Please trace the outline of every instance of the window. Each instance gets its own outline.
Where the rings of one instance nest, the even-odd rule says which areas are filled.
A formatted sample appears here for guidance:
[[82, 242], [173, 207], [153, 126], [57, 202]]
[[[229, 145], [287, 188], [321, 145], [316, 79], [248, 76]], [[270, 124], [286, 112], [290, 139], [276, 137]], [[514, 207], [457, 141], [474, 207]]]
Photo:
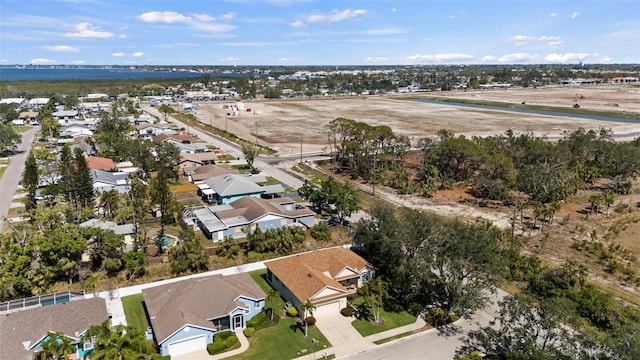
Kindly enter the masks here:
[[262, 301], [254, 301], [254, 306], [256, 309], [260, 308], [261, 302]]
[[370, 272], [366, 271], [368, 272], [363, 272], [361, 275], [361, 279], [362, 283], [367, 283], [371, 279], [371, 275]]
[[84, 341], [82, 347], [85, 351], [93, 349], [95, 340], [95, 336], [94, 336], [90, 338], [92, 339], [86, 340]]

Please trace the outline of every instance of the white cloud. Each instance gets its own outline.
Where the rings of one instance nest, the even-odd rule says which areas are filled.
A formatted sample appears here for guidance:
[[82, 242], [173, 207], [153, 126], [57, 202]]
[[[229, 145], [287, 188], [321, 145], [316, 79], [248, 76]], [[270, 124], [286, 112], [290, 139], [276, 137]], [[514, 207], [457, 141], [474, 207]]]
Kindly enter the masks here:
[[563, 42], [560, 37], [556, 36], [540, 36], [539, 39], [541, 41], [546, 41], [548, 45], [553, 46], [557, 46], [563, 44]]
[[494, 62], [498, 60], [499, 59], [495, 56], [491, 55], [485, 55], [481, 60], [481, 61], [486, 62]]
[[568, 63], [574, 61], [580, 61], [593, 55], [586, 53], [567, 53], [563, 54], [553, 53], [545, 56], [544, 60], [548, 62], [559, 63]]
[[205, 22], [213, 21], [216, 19], [211, 16], [207, 14], [192, 14], [194, 19]]
[[395, 12], [396, 10], [395, 6], [394, 8], [391, 9], [392, 12]]
[[121, 34], [117, 36], [121, 39], [124, 39], [128, 36], [125, 34]]
[[97, 27], [88, 22], [83, 22], [74, 25], [75, 32], [66, 33], [62, 36], [74, 38], [99, 38], [104, 39], [113, 37], [114, 35], [112, 32], [102, 31]]
[[113, 54], [112, 52], [112, 56], [117, 57], [121, 57], [125, 55], [123, 52], [114, 52]]
[[554, 13], [550, 13], [549, 16], [552, 17], [557, 17], [558, 15], [558, 13], [556, 12], [552, 12]]
[[563, 44], [563, 41], [552, 41], [548, 43], [548, 45], [553, 46], [558, 46]]
[[571, 19], [576, 19], [580, 14], [579, 12], [575, 11], [570, 15]]
[[140, 57], [144, 55], [144, 52], [135, 52], [131, 54], [133, 55], [131, 56], [136, 57]]
[[234, 18], [236, 14], [235, 12], [229, 12], [220, 16], [221, 18], [226, 20], [230, 20]]
[[12, 61], [10, 59], [2, 58], [1, 60], [0, 58], [0, 63], [8, 63]]
[[364, 62], [369, 63], [377, 63], [384, 62], [388, 61], [388, 58], [384, 57], [368, 57], [364, 59]]
[[290, 58], [282, 57], [277, 60], [280, 62], [288, 62], [292, 60]]
[[234, 57], [227, 57], [219, 59], [220, 61], [225, 62], [235, 62], [239, 60], [238, 58]]
[[536, 40], [536, 38], [532, 36], [520, 35], [514, 35], [509, 38], [509, 39], [513, 44], [515, 46], [523, 46], [528, 44]]
[[443, 54], [423, 55], [419, 55], [419, 54], [408, 56], [406, 60], [417, 62], [423, 61], [430, 62], [445, 62], [456, 61], [469, 60], [474, 59], [472, 55], [456, 53], [449, 54]]
[[290, 24], [293, 28], [299, 28], [306, 27], [306, 24], [303, 22], [299, 20], [296, 21]]
[[176, 12], [170, 11], [150, 11], [152, 12], [147, 12], [140, 15], [137, 17], [142, 21], [151, 23], [158, 22], [168, 23], [183, 22], [188, 22], [192, 20], [192, 18]]
[[341, 21], [356, 18], [367, 13], [366, 9], [356, 9], [354, 10], [350, 9], [346, 9], [341, 11], [334, 10], [329, 14], [316, 14], [312, 15], [307, 18], [307, 22], [313, 23], [317, 23], [324, 22], [329, 23]]
[[536, 54], [522, 53], [513, 53], [515, 54], [510, 54], [502, 56], [496, 60], [502, 63], [511, 63], [526, 62], [530, 62], [534, 61], [540, 57]]
[[49, 51], [62, 52], [75, 52], [79, 51], [79, 49], [75, 47], [64, 45], [58, 45], [54, 46], [45, 46], [45, 49]]
[[424, 38], [422, 41], [422, 43], [427, 43], [431, 40], [428, 38]]
[[85, 61], [83, 60], [73, 60], [69, 62], [69, 64], [74, 65], [84, 65], [85, 63]]
[[39, 65], [56, 63], [56, 60], [49, 59], [43, 58], [35, 58], [30, 61], [30, 64]]
[[191, 25], [196, 29], [201, 30], [209, 32], [217, 32], [215, 33], [224, 32], [228, 32], [233, 30], [236, 29], [236, 26], [228, 24], [218, 23], [195, 22]]
[[609, 63], [614, 61], [614, 59], [610, 57], [607, 56], [603, 57], [600, 61], [600, 62], [605, 63]]

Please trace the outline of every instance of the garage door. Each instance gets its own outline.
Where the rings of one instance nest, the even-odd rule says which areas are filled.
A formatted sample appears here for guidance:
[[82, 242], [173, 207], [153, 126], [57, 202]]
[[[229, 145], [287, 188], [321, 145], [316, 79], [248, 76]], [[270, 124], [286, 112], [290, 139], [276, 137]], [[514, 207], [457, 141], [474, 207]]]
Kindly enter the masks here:
[[315, 310], [314, 308], [313, 312], [313, 316], [319, 319], [326, 316], [332, 316], [339, 315], [340, 313], [340, 304], [339, 300], [334, 302], [322, 305], [317, 305]]
[[201, 335], [196, 337], [180, 340], [169, 344], [168, 348], [170, 356], [175, 356], [184, 354], [195, 351], [206, 349], [207, 344], [206, 339], [206, 335]]

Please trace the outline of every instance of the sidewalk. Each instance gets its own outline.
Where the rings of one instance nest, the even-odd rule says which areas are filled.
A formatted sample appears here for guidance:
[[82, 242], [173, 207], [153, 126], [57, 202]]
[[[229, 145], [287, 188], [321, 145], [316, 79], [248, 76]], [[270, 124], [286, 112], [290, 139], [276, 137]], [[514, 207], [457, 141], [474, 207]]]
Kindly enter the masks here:
[[[391, 337], [423, 328], [426, 324], [422, 318], [418, 318], [414, 323], [365, 337], [360, 336], [357, 332], [351, 325], [349, 320], [349, 325], [359, 337], [359, 341], [354, 341], [354, 339], [348, 339], [351, 341], [338, 341], [338, 344], [326, 349], [312, 353], [293, 359], [294, 360], [310, 360], [323, 359], [325, 355], [329, 355], [334, 354], [337, 359], [363, 351], [368, 350], [377, 346], [374, 342]], [[324, 332], [323, 333], [327, 338], [329, 340], [330, 335]]]

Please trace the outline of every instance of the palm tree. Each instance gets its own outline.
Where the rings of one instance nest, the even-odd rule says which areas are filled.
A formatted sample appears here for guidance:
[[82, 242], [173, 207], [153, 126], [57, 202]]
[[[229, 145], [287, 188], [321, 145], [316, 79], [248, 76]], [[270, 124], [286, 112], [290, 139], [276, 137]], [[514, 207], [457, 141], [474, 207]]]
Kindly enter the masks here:
[[272, 321], [273, 321], [273, 317], [274, 315], [276, 302], [280, 297], [280, 295], [278, 291], [272, 288], [270, 288], [267, 293], [266, 299], [265, 300], [271, 304], [270, 319]]
[[118, 191], [114, 189], [110, 190], [102, 193], [100, 197], [100, 202], [102, 209], [103, 207], [104, 216], [110, 218], [108, 219], [113, 219], [115, 212], [119, 205], [120, 197]]
[[609, 189], [606, 189], [602, 195], [602, 198], [603, 202], [606, 206], [606, 215], [609, 216], [609, 211], [612, 204], [614, 203], [615, 199], [615, 194], [613, 190]]
[[52, 359], [56, 360], [63, 359], [67, 359], [71, 353], [75, 350], [71, 340], [61, 332], [49, 332], [45, 340], [40, 343], [40, 351], [36, 355], [37, 360], [45, 360]]
[[116, 359], [121, 360], [146, 358], [146, 355], [150, 355], [155, 352], [150, 343], [144, 336], [144, 335], [131, 326], [118, 325], [112, 328], [107, 320], [100, 325], [92, 327], [87, 331], [84, 337], [86, 339], [93, 339], [95, 336], [94, 346], [91, 355], [91, 360], [112, 360]]
[[308, 323], [306, 319], [307, 319], [307, 312], [311, 317], [313, 314], [313, 310], [317, 309], [316, 308], [314, 304], [308, 299], [306, 299], [308, 300], [304, 303], [300, 305], [302, 312], [304, 316], [303, 317], [305, 324], [305, 337], [309, 336], [308, 335]]

